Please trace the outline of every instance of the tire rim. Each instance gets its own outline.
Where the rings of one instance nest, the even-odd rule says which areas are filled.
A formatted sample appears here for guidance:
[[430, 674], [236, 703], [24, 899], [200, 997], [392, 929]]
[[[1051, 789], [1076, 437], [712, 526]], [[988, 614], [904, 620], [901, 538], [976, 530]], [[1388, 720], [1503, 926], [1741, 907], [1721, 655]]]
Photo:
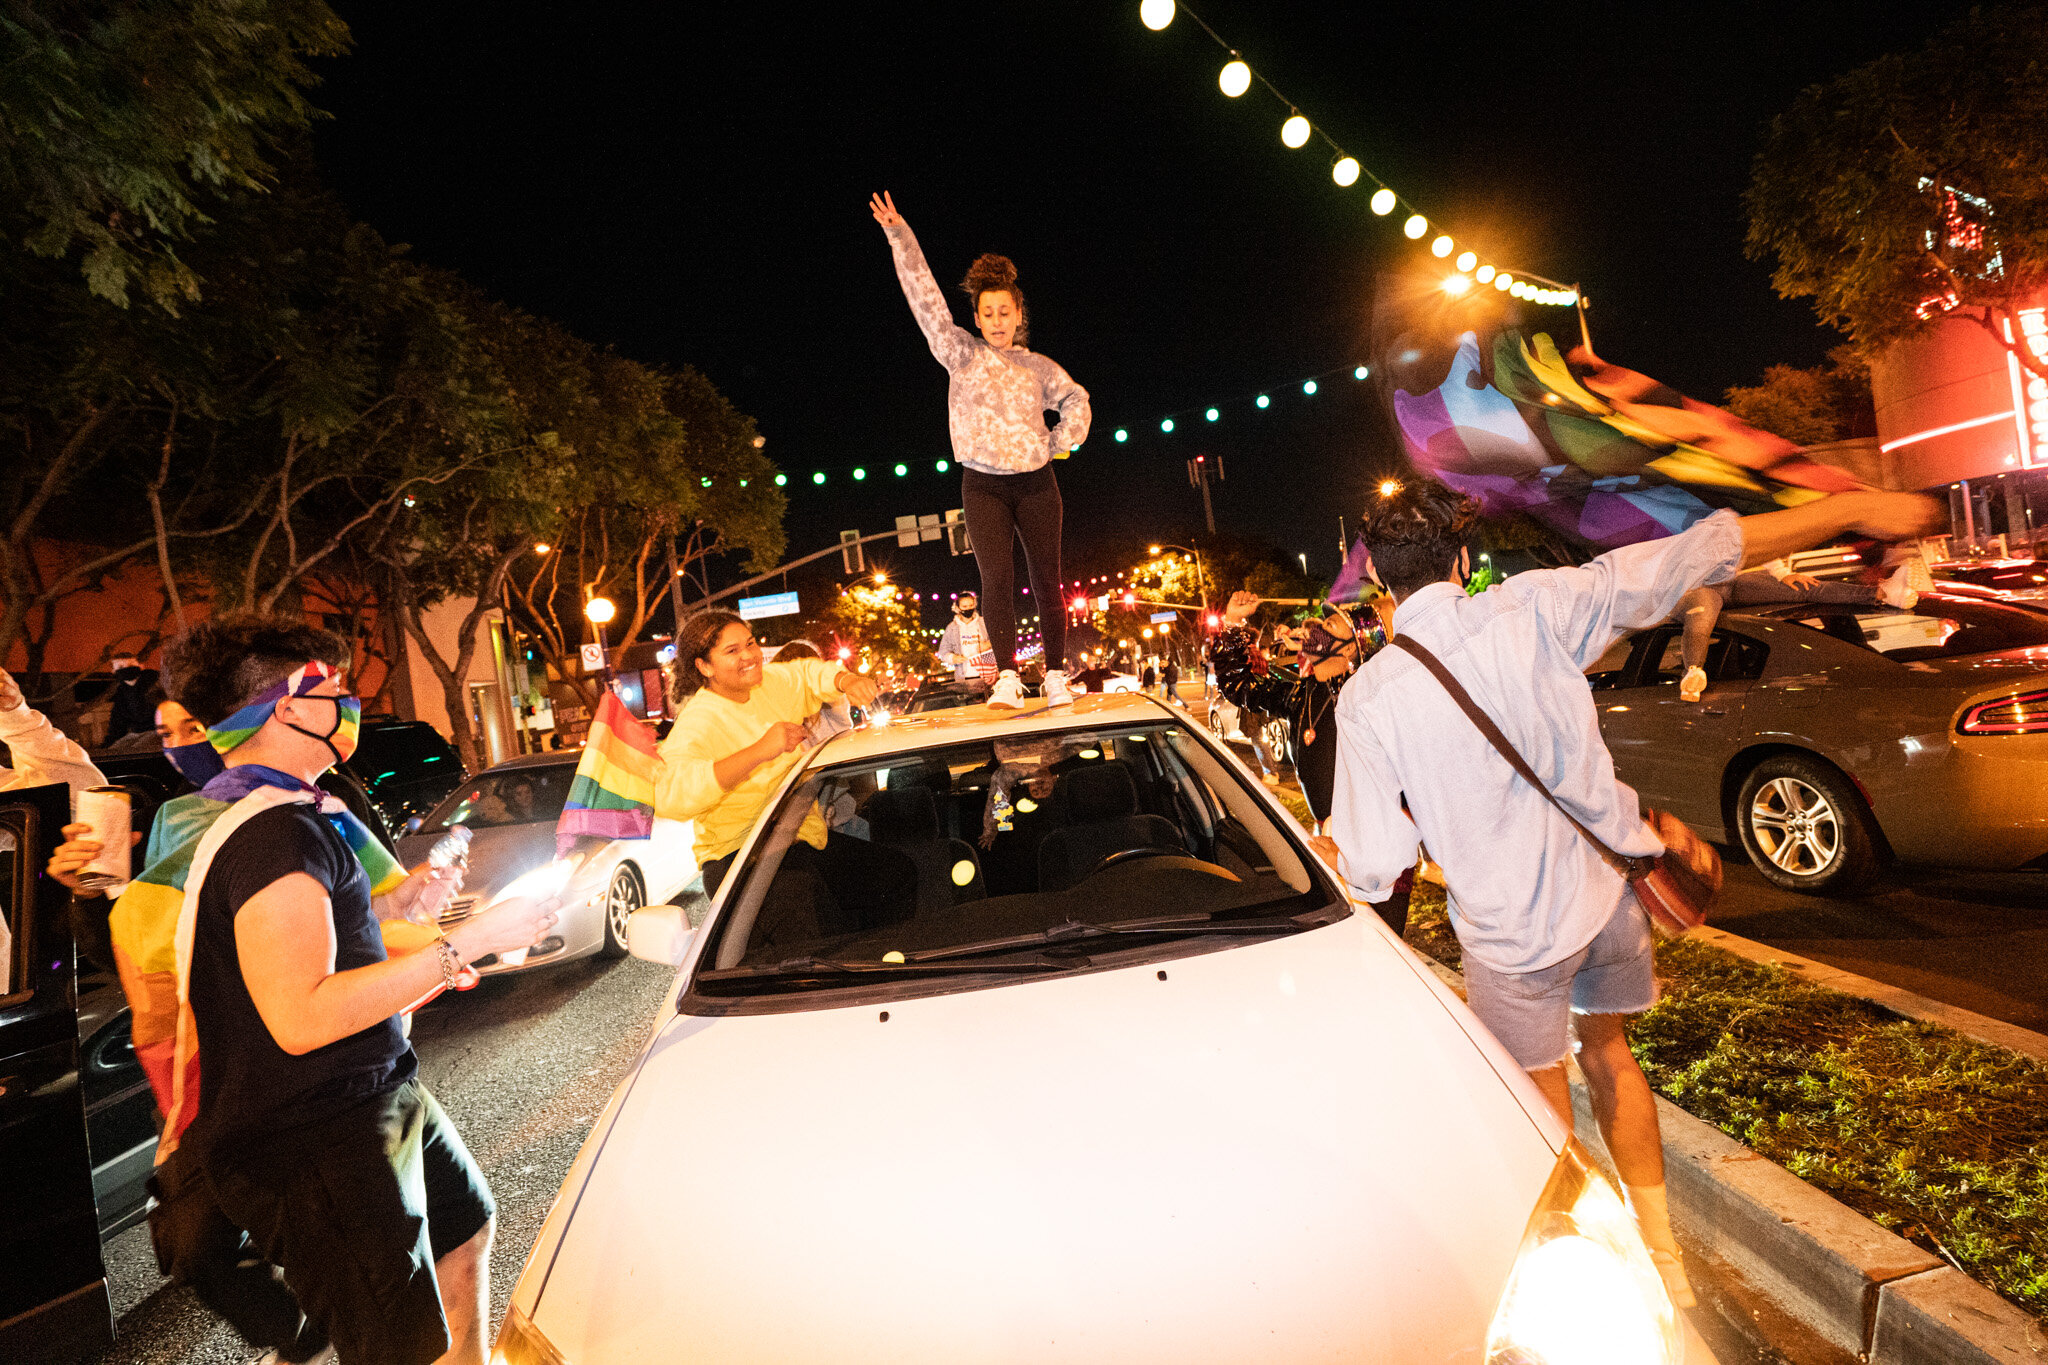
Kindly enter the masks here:
[[622, 944], [627, 942], [627, 924], [632, 913], [640, 907], [638, 884], [630, 870], [620, 869], [611, 881], [607, 897], [607, 914], [614, 941]]
[[1798, 778], [1783, 776], [1768, 780], [1756, 793], [1748, 815], [1756, 842], [1773, 865], [1788, 874], [1803, 877], [1817, 876], [1831, 866], [1841, 852], [1842, 836], [1839, 816], [1825, 793]]

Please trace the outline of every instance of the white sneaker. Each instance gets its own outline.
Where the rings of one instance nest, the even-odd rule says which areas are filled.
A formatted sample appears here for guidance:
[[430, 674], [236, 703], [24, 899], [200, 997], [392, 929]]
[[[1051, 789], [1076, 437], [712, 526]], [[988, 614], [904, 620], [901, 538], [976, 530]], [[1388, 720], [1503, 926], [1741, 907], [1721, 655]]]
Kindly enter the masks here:
[[1068, 686], [1066, 674], [1061, 670], [1050, 670], [1044, 676], [1042, 687], [1042, 695], [1049, 708], [1071, 705], [1074, 698]]
[[1697, 702], [1703, 693], [1708, 680], [1702, 668], [1695, 666], [1687, 669], [1681, 680], [1680, 687], [1681, 700], [1688, 702]]
[[1021, 709], [1024, 704], [1022, 684], [1015, 670], [1004, 670], [998, 677], [986, 704], [994, 709]]
[[1918, 560], [1903, 563], [1884, 581], [1879, 590], [1879, 598], [1889, 605], [1904, 610], [1911, 610], [1917, 603], [1919, 592], [1914, 585], [1913, 569]]

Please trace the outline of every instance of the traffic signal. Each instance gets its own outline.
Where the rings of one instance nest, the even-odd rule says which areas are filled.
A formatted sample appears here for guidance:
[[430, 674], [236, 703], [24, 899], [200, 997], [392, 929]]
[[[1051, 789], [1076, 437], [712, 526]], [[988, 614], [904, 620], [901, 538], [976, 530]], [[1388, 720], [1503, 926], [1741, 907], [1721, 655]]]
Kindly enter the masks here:
[[1122, 594], [1122, 604], [1126, 607], [1134, 607], [1136, 603], [1135, 591], [1127, 590]]
[[1078, 596], [1072, 600], [1071, 606], [1073, 611], [1077, 613], [1081, 613], [1086, 611], [1088, 607], [1088, 599], [1084, 596]]

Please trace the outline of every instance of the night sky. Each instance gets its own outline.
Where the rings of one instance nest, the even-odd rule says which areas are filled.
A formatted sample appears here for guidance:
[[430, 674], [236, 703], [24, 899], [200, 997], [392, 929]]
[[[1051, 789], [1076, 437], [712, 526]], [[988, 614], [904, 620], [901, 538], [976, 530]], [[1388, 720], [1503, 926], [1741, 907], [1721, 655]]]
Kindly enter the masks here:
[[[1371, 181], [1338, 190], [1320, 141], [1290, 152], [1277, 136], [1287, 110], [1260, 89], [1231, 101], [1216, 88], [1223, 55], [1184, 13], [1162, 34], [1142, 27], [1137, 2], [848, 5], [362, 4], [336, 0], [356, 50], [323, 66], [321, 164], [353, 212], [430, 262], [637, 359], [696, 365], [758, 423], [790, 483], [790, 553], [959, 505], [958, 475], [932, 472], [948, 451], [944, 373], [928, 353], [900, 293], [867, 195], [890, 188], [948, 293], [980, 250], [1013, 256], [1032, 310], [1032, 342], [1092, 392], [1095, 434], [1059, 471], [1066, 503], [1068, 578], [1126, 565], [1146, 541], [1198, 535], [1202, 510], [1183, 463], [1203, 450], [1226, 459], [1217, 520], [1336, 571], [1338, 522], [1399, 459], [1375, 386], [1354, 382], [1377, 290], [1444, 268], [1366, 207]], [[1774, 3], [1707, 6], [1331, 6], [1203, 0], [1201, 16], [1362, 163], [1486, 258], [1584, 286], [1600, 354], [1712, 401], [1773, 363], [1815, 364], [1839, 339], [1769, 289], [1767, 267], [1743, 259], [1740, 195], [1764, 125], [1801, 87], [1921, 41], [1957, 12], [1953, 4]], [[904, 581], [927, 592], [973, 586], [973, 561], [927, 547], [887, 554]], [[1569, 310], [1543, 308], [1535, 322], [1569, 344]], [[1310, 399], [1300, 379], [1337, 370]]]

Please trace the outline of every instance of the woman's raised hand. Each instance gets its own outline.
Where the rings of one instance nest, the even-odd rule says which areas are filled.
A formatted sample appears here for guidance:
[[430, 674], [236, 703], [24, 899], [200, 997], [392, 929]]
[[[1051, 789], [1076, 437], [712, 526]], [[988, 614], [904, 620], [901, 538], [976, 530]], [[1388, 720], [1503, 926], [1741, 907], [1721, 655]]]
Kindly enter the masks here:
[[1261, 598], [1256, 594], [1241, 590], [1233, 593], [1225, 609], [1224, 618], [1225, 624], [1234, 626], [1243, 624], [1257, 609]]
[[883, 191], [871, 197], [871, 211], [877, 222], [885, 228], [902, 225], [904, 221], [896, 209], [889, 192]]

